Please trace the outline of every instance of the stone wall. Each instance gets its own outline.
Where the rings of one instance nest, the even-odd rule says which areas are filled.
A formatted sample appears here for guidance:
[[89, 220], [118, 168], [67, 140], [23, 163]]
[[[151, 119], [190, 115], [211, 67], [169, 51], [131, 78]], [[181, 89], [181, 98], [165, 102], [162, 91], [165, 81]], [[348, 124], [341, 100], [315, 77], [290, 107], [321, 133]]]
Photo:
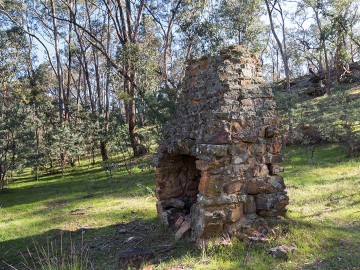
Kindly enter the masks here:
[[219, 55], [214, 57], [204, 57], [188, 64], [176, 115], [166, 130], [166, 138], [160, 145], [155, 159], [156, 163], [157, 209], [159, 217], [163, 223], [175, 229], [180, 236], [189, 229], [194, 239], [201, 239], [223, 234], [235, 235], [241, 233], [243, 228], [258, 217], [266, 217], [284, 215], [288, 201], [283, 178], [276, 174], [283, 169], [275, 164], [282, 161], [281, 148], [282, 144], [278, 132], [279, 119], [276, 115], [271, 89], [264, 87], [259, 60], [256, 56], [237, 46], [221, 50]]

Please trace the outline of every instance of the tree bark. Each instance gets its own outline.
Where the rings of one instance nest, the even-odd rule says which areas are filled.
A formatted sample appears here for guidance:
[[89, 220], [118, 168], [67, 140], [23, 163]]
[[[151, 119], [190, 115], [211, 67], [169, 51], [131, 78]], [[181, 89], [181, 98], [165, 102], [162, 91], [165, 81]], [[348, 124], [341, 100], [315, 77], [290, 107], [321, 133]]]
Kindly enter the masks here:
[[[131, 97], [127, 103], [127, 109], [128, 109], [127, 113], [128, 125], [129, 137], [134, 156], [140, 156], [146, 154], [147, 152], [146, 148], [142, 145], [141, 146], [140, 140], [136, 131], [136, 111], [135, 94], [135, 90], [136, 90], [133, 84], [129, 81], [128, 80], [125, 84], [127, 92], [129, 95]], [[136, 72], [130, 61], [128, 62], [129, 66], [129, 76], [134, 82], [136, 79]]]
[[103, 140], [101, 141], [100, 142], [100, 147], [102, 159], [102, 161], [107, 161], [108, 159], [107, 141]]

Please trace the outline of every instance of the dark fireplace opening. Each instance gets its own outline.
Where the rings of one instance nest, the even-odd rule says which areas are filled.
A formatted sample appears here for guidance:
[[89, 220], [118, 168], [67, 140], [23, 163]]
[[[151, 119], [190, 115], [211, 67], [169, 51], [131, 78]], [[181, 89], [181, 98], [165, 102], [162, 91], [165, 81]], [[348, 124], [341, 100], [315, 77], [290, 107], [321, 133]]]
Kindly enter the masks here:
[[163, 205], [163, 210], [166, 214], [169, 225], [175, 229], [177, 228], [179, 224], [189, 216], [192, 205], [196, 203], [201, 173], [196, 167], [196, 159], [194, 156], [184, 155], [179, 155], [173, 156], [168, 160], [173, 164], [171, 171], [167, 172], [168, 183], [172, 183], [169, 187], [169, 191], [168, 198]]

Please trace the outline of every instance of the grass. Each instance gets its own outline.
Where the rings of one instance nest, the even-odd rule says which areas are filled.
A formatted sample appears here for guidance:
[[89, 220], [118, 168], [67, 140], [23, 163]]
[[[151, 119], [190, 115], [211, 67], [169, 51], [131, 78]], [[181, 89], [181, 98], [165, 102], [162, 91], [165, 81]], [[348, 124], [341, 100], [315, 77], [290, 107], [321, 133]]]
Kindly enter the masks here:
[[[87, 247], [88, 269], [119, 269], [118, 256], [124, 250], [135, 247], [144, 247], [156, 251], [156, 257], [150, 262], [154, 269], [360, 269], [360, 159], [346, 159], [346, 150], [338, 145], [324, 145], [317, 148], [312, 159], [304, 147], [289, 147], [285, 149], [286, 156], [284, 177], [287, 184], [290, 201], [286, 220], [279, 221], [278, 227], [279, 234], [266, 244], [235, 242], [230, 246], [217, 246], [200, 249], [195, 248], [193, 244], [186, 241], [174, 243], [172, 233], [162, 227], [156, 217], [155, 198], [152, 191], [155, 187], [154, 174], [153, 169], [144, 171], [135, 166], [132, 175], [117, 169], [111, 180], [99, 162], [93, 166], [83, 165], [67, 171], [64, 178], [60, 174], [44, 176], [37, 182], [28, 170], [17, 177], [0, 196], [0, 269], [12, 269], [3, 262], [24, 270], [22, 254], [27, 260], [31, 260], [27, 247], [35, 260], [40, 259], [36, 255], [36, 243], [45, 249], [50, 245], [58, 245], [61, 238], [64, 246], [82, 242]], [[277, 245], [294, 243], [298, 249], [285, 261], [275, 260], [266, 253], [269, 248]]]

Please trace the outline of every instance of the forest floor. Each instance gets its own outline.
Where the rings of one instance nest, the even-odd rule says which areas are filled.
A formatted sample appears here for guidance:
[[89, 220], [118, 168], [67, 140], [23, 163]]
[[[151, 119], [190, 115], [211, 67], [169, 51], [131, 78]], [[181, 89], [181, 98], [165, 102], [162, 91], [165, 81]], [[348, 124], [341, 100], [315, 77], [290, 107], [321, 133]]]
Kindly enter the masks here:
[[[146, 269], [353, 269], [360, 269], [360, 159], [348, 159], [344, 147], [337, 145], [323, 145], [316, 148], [313, 159], [305, 147], [285, 147], [286, 161], [282, 164], [285, 168], [283, 175], [287, 184], [290, 201], [286, 218], [279, 223], [276, 236], [272, 237], [268, 243], [255, 243], [249, 244], [237, 241], [230, 246], [214, 247], [199, 249], [186, 239], [174, 243], [173, 233], [162, 227], [156, 216], [154, 169], [146, 166], [151, 157], [138, 160], [131, 175], [120, 168], [114, 172], [112, 178], [101, 168], [100, 163], [93, 165], [84, 164], [66, 172], [64, 177], [60, 174], [43, 176], [36, 182], [29, 170], [14, 179], [0, 197], [0, 269], [56, 269], [45, 266], [57, 264], [85, 265], [84, 269], [122, 269], [119, 265], [119, 256], [128, 249], [141, 248], [152, 252], [148, 263], [142, 262]], [[297, 248], [286, 261], [271, 258], [268, 253], [269, 248], [283, 244], [294, 244]], [[82, 269], [74, 267], [57, 269]]]

